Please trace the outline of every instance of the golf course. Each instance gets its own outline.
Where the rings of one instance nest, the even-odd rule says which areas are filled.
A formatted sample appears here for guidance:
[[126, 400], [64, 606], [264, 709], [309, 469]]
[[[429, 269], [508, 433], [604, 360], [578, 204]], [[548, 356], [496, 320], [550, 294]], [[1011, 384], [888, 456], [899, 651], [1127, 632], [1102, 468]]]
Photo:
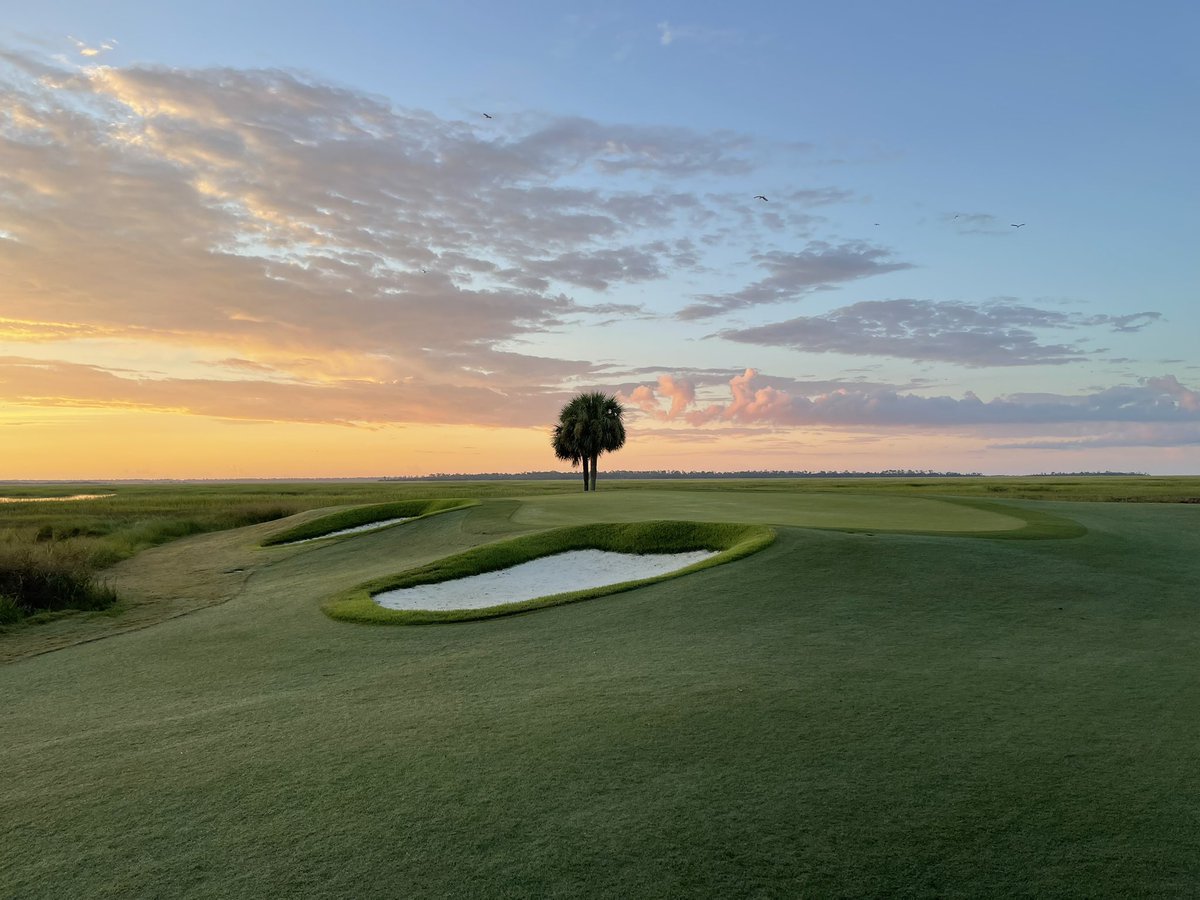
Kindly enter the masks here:
[[[0, 537], [95, 559], [95, 580], [118, 599], [103, 609], [35, 614], [0, 629], [0, 897], [410, 897], [1187, 896], [1200, 881], [1200, 478], [604, 481], [596, 493], [581, 493], [574, 481], [211, 485], [81, 485], [0, 489], [10, 499], [84, 495], [80, 500], [0, 505]], [[708, 559], [646, 581], [614, 575], [611, 586], [461, 614], [383, 610], [372, 598], [384, 589], [444, 581], [584, 547], [633, 553], [709, 551]]]

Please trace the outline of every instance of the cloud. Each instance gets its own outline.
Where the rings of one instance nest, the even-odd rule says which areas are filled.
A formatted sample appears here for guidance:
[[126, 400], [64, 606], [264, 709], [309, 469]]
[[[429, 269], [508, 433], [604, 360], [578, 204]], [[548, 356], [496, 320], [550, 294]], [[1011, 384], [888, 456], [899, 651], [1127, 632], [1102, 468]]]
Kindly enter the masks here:
[[93, 58], [103, 54], [114, 49], [118, 42], [113, 39], [103, 42], [97, 46], [90, 46], [85, 42], [68, 35], [68, 40], [75, 45], [80, 55], [87, 58]]
[[[679, 179], [744, 173], [756, 165], [757, 148], [746, 136], [528, 114], [513, 116], [498, 130], [393, 106], [384, 99], [284, 71], [57, 65], [0, 47], [0, 294], [0, 336], [10, 342], [63, 343], [64, 358], [87, 353], [87, 341], [129, 342], [187, 349], [204, 358], [238, 360], [244, 373], [269, 373], [272, 380], [349, 378], [493, 388], [523, 397], [593, 374], [587, 361], [531, 356], [519, 351], [530, 336], [560, 330], [581, 315], [630, 315], [641, 306], [567, 295], [571, 289], [600, 293], [669, 277], [700, 265], [701, 253], [691, 236], [696, 223], [727, 215], [721, 201], [678, 186]], [[813, 203], [832, 189], [814, 189]]]
[[812, 207], [849, 202], [853, 197], [853, 193], [844, 189], [829, 187], [813, 189], [799, 189], [787, 191], [775, 199], [783, 202]]
[[742, 35], [736, 31], [725, 29], [718, 29], [701, 26], [689, 25], [673, 25], [667, 21], [657, 23], [660, 45], [669, 46], [680, 40], [708, 43], [720, 42], [724, 43], [742, 41]]
[[[482, 385], [474, 386], [434, 380], [419, 382], [381, 381], [358, 378], [316, 381], [274, 381], [261, 378], [218, 379], [146, 378], [92, 365], [0, 356], [0, 399], [8, 406], [119, 409], [184, 413], [238, 421], [313, 423], [375, 426], [401, 422], [421, 422], [519, 427], [538, 427], [550, 421], [569, 395], [565, 392], [537, 388], [502, 391]], [[224, 365], [259, 373], [255, 365], [243, 360], [224, 361]]]
[[688, 321], [707, 318], [764, 304], [776, 304], [791, 301], [811, 292], [875, 275], [911, 268], [911, 264], [889, 261], [891, 253], [885, 248], [859, 241], [845, 242], [836, 245], [821, 241], [810, 241], [804, 250], [794, 252], [778, 250], [755, 254], [752, 259], [769, 272], [766, 277], [732, 293], [699, 295], [696, 302], [685, 307], [676, 314], [677, 319]]
[[[656, 389], [648, 385], [638, 385], [629, 393], [618, 392], [619, 398], [662, 422], [680, 418], [695, 401], [696, 394], [695, 385], [686, 379], [664, 374], [658, 377]], [[669, 401], [669, 409], [663, 410], [661, 406], [661, 400]]]
[[999, 442], [989, 445], [990, 449], [1007, 450], [1065, 450], [1069, 451], [1133, 447], [1180, 447], [1200, 445], [1200, 423], [1151, 423], [1124, 426], [1105, 430], [1100, 434], [1091, 434], [1080, 437]]
[[578, 251], [563, 254], [553, 259], [531, 260], [527, 265], [527, 271], [536, 276], [546, 279], [602, 291], [617, 281], [632, 283], [663, 278], [666, 272], [660, 263], [660, 254], [633, 247], [623, 247], [590, 252]]
[[1125, 315], [1086, 315], [1039, 308], [1008, 300], [975, 305], [960, 302], [901, 299], [859, 302], [818, 316], [798, 317], [786, 321], [742, 329], [725, 329], [715, 335], [734, 342], [764, 346], [779, 346], [805, 352], [825, 352], [949, 362], [972, 367], [991, 366], [1058, 365], [1085, 360], [1090, 352], [1077, 343], [1041, 343], [1035, 331], [1048, 329], [1071, 330], [1102, 327], [1114, 332], [1136, 332], [1161, 318], [1157, 311]]
[[657, 395], [666, 395], [660, 378], [658, 391], [646, 384], [623, 391], [633, 405], [661, 421], [682, 421], [696, 427], [712, 424], [761, 425], [787, 427], [819, 425], [850, 427], [911, 427], [941, 429], [986, 426], [1042, 426], [1069, 423], [1181, 423], [1200, 427], [1200, 395], [1169, 375], [1144, 379], [1135, 385], [1120, 385], [1080, 395], [1036, 394], [1012, 394], [985, 401], [969, 390], [962, 397], [936, 396], [848, 382], [831, 389], [804, 391], [773, 386], [754, 369], [748, 369], [728, 380], [730, 400], [721, 402], [697, 402], [694, 385], [686, 384], [686, 393], [671, 392], [672, 399], [684, 397], [668, 411], [662, 409]]
[[570, 171], [589, 166], [601, 174], [612, 175], [634, 172], [674, 177], [705, 173], [727, 175], [745, 173], [753, 167], [748, 154], [753, 143], [744, 136], [728, 131], [702, 135], [684, 128], [660, 126], [606, 125], [580, 117], [560, 117], [549, 121], [530, 133], [501, 147], [509, 152], [509, 160], [520, 170], [521, 164], [542, 172]]
[[[448, 119], [288, 71], [54, 64], [0, 49], [0, 340], [32, 348], [0, 359], [0, 401], [10, 405], [167, 410], [231, 419], [376, 425], [415, 422], [541, 426], [581, 384], [622, 391], [645, 421], [765, 430], [807, 423], [938, 428], [1001, 422], [1192, 421], [1195, 394], [1177, 382], [1153, 381], [1071, 397], [933, 397], [924, 384], [788, 377], [747, 369], [602, 366], [586, 360], [535, 355], [541, 337], [599, 317], [654, 314], [619, 290], [703, 272], [710, 245], [737, 250], [815, 223], [810, 210], [849, 199], [837, 187], [778, 186], [766, 211], [743, 194], [697, 191], [690, 180], [752, 174], [766, 157], [762, 146], [740, 134], [598, 122], [579, 117], [514, 114], [497, 127]], [[900, 354], [919, 338], [952, 359], [982, 359], [950, 332], [974, 330], [995, 359], [1080, 354], [1078, 344], [1041, 341], [1040, 329], [1137, 331], [1158, 315], [1074, 316], [1008, 306], [925, 309], [856, 309], [826, 326], [830, 347], [842, 347], [853, 330]], [[798, 249], [756, 251], [761, 277], [737, 292], [697, 296], [678, 318], [695, 319], [796, 299], [818, 290], [909, 267], [875, 243], [806, 241]], [[725, 331], [730, 340], [778, 346], [802, 341], [780, 323], [776, 332]]]
[[202, 362], [203, 364], [214, 367], [246, 371], [255, 373], [272, 374], [276, 371], [272, 366], [251, 360], [235, 358], [227, 358], [222, 360]]
[[[644, 382], [646, 376], [654, 375], [656, 379], [665, 374], [675, 381], [686, 381], [697, 393], [713, 387], [724, 388], [732, 378], [743, 375], [746, 367], [728, 368], [673, 367], [666, 369], [660, 366], [625, 368], [608, 366], [596, 368], [596, 376], [621, 380], [616, 389], [627, 395]], [[857, 390], [895, 390], [908, 391], [926, 388], [930, 385], [925, 379], [913, 378], [902, 384], [874, 381], [861, 374], [851, 378], [820, 379], [813, 377], [797, 377], [769, 374], [756, 371], [755, 383], [796, 394], [813, 395], [849, 388]]]
[[943, 215], [943, 219], [953, 225], [957, 232], [961, 234], [1008, 235], [1014, 231], [1009, 224], [1002, 221], [990, 213], [978, 213], [956, 212]]

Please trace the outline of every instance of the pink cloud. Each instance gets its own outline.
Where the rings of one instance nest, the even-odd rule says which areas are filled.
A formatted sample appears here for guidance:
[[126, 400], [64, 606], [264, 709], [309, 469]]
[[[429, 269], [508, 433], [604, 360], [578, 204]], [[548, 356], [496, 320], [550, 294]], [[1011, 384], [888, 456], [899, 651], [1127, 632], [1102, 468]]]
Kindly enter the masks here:
[[659, 392], [663, 397], [671, 400], [671, 405], [667, 415], [668, 420], [678, 418], [689, 406], [695, 402], [695, 388], [693, 384], [685, 379], [675, 378], [669, 375], [661, 375], [658, 380]]
[[[622, 400], [660, 421], [670, 421], [681, 417], [695, 400], [695, 386], [685, 379], [663, 374], [657, 378], [657, 388], [645, 384], [639, 385], [631, 392], [619, 394]], [[664, 400], [670, 401], [670, 409], [664, 410], [661, 405]]]
[[715, 421], [734, 422], [741, 424], [763, 423], [770, 424], [784, 423], [792, 417], [794, 398], [785, 392], [769, 386], [755, 387], [754, 381], [759, 375], [756, 369], [748, 368], [742, 373], [730, 379], [729, 384], [732, 395], [732, 402], [724, 404], [711, 404], [702, 409], [693, 410], [682, 416], [690, 425], [701, 426]]
[[661, 414], [661, 410], [658, 399], [655, 394], [653, 388], [647, 385], [639, 385], [630, 395], [622, 395], [622, 399], [646, 413], [657, 416]]
[[[803, 426], [957, 428], [979, 426], [1043, 426], [1066, 423], [1151, 422], [1200, 422], [1200, 393], [1185, 387], [1172, 375], [1143, 379], [1138, 385], [1120, 385], [1081, 395], [1034, 394], [1003, 395], [986, 401], [970, 390], [959, 397], [922, 395], [879, 386], [865, 387], [849, 383], [809, 394], [792, 393], [773, 386], [755, 369], [751, 368], [729, 379], [730, 400], [697, 406], [692, 385], [660, 375], [658, 392], [643, 384], [628, 396], [639, 398], [634, 404], [661, 421], [682, 420], [697, 428], [714, 423], [786, 427]], [[670, 412], [662, 411], [659, 395], [673, 397]]]
[[1145, 382], [1146, 387], [1158, 391], [1174, 399], [1180, 409], [1190, 412], [1200, 412], [1200, 392], [1190, 390], [1181, 384], [1173, 374], [1157, 378], [1148, 378]]

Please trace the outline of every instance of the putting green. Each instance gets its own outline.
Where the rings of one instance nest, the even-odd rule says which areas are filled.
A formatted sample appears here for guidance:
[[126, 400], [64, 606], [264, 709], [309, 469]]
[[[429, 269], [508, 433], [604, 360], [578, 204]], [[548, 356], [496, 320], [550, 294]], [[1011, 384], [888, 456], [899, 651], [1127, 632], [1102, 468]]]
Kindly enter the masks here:
[[524, 499], [511, 518], [515, 524], [538, 528], [550, 528], [589, 522], [633, 522], [648, 519], [677, 519], [706, 522], [724, 521], [826, 528], [960, 533], [1006, 531], [1022, 528], [1027, 522], [1015, 516], [941, 500], [893, 496], [715, 491], [620, 491], [541, 496]]

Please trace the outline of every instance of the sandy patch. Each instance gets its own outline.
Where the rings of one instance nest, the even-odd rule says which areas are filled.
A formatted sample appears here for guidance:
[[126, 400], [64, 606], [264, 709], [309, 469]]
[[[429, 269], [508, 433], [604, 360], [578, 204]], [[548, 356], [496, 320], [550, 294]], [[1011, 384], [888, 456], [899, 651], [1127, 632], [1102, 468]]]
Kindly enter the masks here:
[[290, 544], [303, 543], [348, 534], [376, 530], [400, 523], [408, 521], [416, 517], [403, 517], [382, 520], [331, 532], [310, 538], [286, 542]]
[[698, 551], [669, 554], [627, 554], [596, 550], [567, 551], [540, 558], [505, 569], [444, 582], [382, 592], [372, 598], [380, 605], [388, 609], [422, 610], [479, 609], [557, 594], [648, 578], [678, 570], [717, 555], [717, 551]]

